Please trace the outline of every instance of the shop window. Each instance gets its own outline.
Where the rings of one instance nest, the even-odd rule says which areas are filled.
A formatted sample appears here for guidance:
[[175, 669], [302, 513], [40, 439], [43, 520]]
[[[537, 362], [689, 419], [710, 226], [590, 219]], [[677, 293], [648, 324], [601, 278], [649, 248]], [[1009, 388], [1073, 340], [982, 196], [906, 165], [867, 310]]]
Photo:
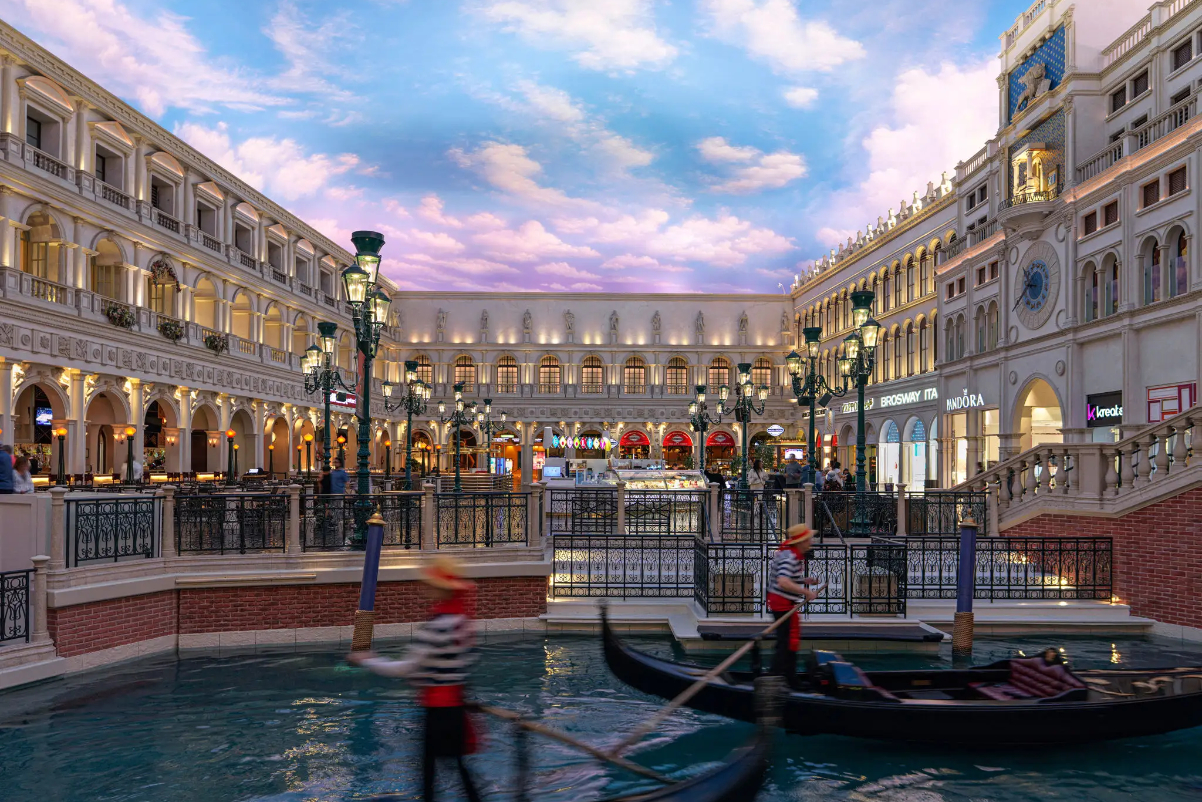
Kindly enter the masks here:
[[1159, 180], [1154, 181], [1141, 187], [1142, 207], [1145, 208], [1149, 207], [1160, 201], [1160, 191]]
[[1172, 196], [1185, 191], [1187, 187], [1186, 176], [1186, 168], [1182, 166], [1169, 173], [1167, 177], [1168, 185], [1168, 195]]
[[1103, 225], [1108, 226], [1118, 222], [1119, 216], [1118, 201], [1113, 201], [1103, 206]]
[[1097, 220], [1098, 220], [1096, 212], [1090, 212], [1084, 216], [1082, 224], [1083, 228], [1083, 234], [1088, 235], [1093, 233], [1098, 229]]

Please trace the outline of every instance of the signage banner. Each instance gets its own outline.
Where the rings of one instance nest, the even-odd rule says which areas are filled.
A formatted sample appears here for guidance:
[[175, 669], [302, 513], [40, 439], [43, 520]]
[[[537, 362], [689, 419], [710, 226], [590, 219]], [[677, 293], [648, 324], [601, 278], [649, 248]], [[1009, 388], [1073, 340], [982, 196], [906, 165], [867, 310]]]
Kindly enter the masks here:
[[330, 394], [330, 403], [333, 408], [357, 410], [357, 395], [352, 393], [333, 391]]
[[774, 424], [769, 426], [767, 430], [767, 434], [772, 437], [778, 437], [782, 435], [785, 431], [784, 427], [778, 424]]
[[692, 440], [687, 434], [677, 431], [673, 431], [666, 435], [664, 439], [664, 446], [683, 446], [692, 447]]
[[964, 388], [962, 395], [950, 397], [946, 399], [946, 412], [953, 412], [973, 408], [983, 408], [986, 404], [982, 394], [970, 392], [968, 388]]
[[709, 436], [706, 442], [707, 447], [732, 447], [736, 444], [734, 438], [730, 433], [719, 431], [714, 433]]
[[1104, 393], [1086, 395], [1086, 423], [1088, 428], [1109, 427], [1117, 426], [1122, 423], [1123, 415], [1122, 394], [1120, 390]]
[[631, 431], [621, 436], [620, 444], [624, 446], [642, 446], [649, 445], [650, 442], [646, 435], [638, 431]]

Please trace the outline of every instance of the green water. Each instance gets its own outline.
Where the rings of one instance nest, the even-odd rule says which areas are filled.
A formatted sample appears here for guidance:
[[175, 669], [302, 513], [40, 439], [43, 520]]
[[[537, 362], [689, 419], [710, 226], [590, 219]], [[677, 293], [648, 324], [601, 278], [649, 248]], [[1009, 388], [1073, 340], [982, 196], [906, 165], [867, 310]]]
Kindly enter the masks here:
[[[388, 791], [418, 799], [418, 711], [403, 684], [347, 667], [335, 650], [150, 659], [0, 695], [0, 800], [125, 801], [350, 800]], [[1202, 728], [1168, 735], [1055, 751], [1000, 752], [938, 751], [849, 739], [782, 737], [763, 800], [880, 800], [884, 802], [1051, 800], [1202, 800]], [[482, 701], [520, 710], [597, 745], [611, 744], [663, 703], [624, 687], [608, 673], [595, 638], [557, 637], [486, 642], [474, 675], [474, 692]], [[749, 726], [683, 710], [630, 754], [636, 760], [672, 776], [685, 776], [717, 761], [747, 735]], [[588, 800], [646, 787], [646, 783], [534, 736], [535, 800]], [[1111, 641], [1060, 639], [1075, 666], [1202, 664], [1202, 651], [1148, 638]], [[489, 724], [484, 753], [469, 758], [488, 799], [511, 800], [511, 734], [502, 724]], [[858, 663], [873, 668], [951, 665], [948, 651], [938, 656], [856, 655]], [[984, 663], [1021, 649], [1034, 654], [1047, 640], [978, 640], [975, 661]], [[670, 642], [650, 639], [638, 644], [651, 652], [672, 654]], [[449, 779], [443, 799], [463, 798]]]

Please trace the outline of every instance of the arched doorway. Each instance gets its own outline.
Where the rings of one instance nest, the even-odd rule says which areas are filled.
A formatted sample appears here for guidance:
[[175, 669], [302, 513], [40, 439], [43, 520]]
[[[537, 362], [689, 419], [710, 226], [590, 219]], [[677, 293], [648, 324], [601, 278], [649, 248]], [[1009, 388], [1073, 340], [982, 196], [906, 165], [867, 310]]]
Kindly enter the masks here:
[[[476, 470], [477, 464], [477, 456], [475, 452], [477, 445], [477, 439], [475, 433], [470, 428], [464, 427], [459, 430], [460, 471]], [[447, 445], [447, 452], [450, 469], [454, 471], [456, 448], [455, 432], [450, 432]]]
[[271, 420], [264, 435], [264, 459], [266, 464], [261, 466], [273, 476], [277, 473], [287, 473], [292, 456], [290, 446], [289, 428], [286, 420], [283, 416], [277, 415]]
[[906, 484], [908, 490], [917, 491], [925, 489], [927, 477], [927, 433], [925, 423], [916, 417], [907, 422], [904, 433], [902, 447], [901, 481]]
[[576, 459], [587, 459], [602, 460], [606, 458], [606, 450], [601, 430], [589, 429], [582, 432], [577, 439], [575, 449]]
[[1054, 443], [1062, 443], [1063, 413], [1059, 400], [1053, 387], [1043, 379], [1036, 378], [1031, 380], [1020, 397], [1020, 401], [1015, 410], [1013, 431], [1021, 433], [1019, 447], [1020, 452], [1041, 444]]
[[941, 475], [941, 469], [939, 458], [938, 426], [939, 422], [938, 415], [932, 419], [928, 435], [928, 448], [927, 452], [928, 462], [927, 476], [936, 481], [935, 483], [938, 487], [938, 479]]
[[[86, 406], [85, 414], [86, 426], [85, 467], [91, 464], [93, 474], [125, 474], [125, 465], [128, 459], [128, 448], [125, 444], [126, 411], [121, 401], [108, 391], [102, 391], [93, 396]], [[121, 441], [119, 450], [117, 440]]]
[[230, 427], [235, 433], [231, 447], [234, 449], [233, 470], [235, 477], [240, 475], [250, 469], [262, 467], [255, 464], [254, 431], [254, 425], [250, 415], [245, 409], [239, 409], [232, 415]]
[[433, 463], [433, 440], [427, 432], [419, 430], [412, 433], [411, 444], [411, 458], [413, 462], [410, 472], [414, 477], [424, 477], [430, 474]]
[[706, 452], [705, 467], [707, 471], [730, 475], [731, 467], [737, 445], [735, 438], [731, 433], [722, 430], [710, 433], [706, 439]]
[[66, 419], [65, 411], [57, 393], [38, 384], [34, 384], [22, 390], [13, 409], [13, 426], [12, 441], [14, 445], [14, 455], [29, 455], [32, 464], [36, 459], [36, 473], [43, 474], [52, 473], [57, 470], [54, 447], [54, 423]]
[[662, 452], [664, 461], [667, 467], [679, 469], [690, 469], [694, 467], [693, 452], [694, 444], [692, 438], [684, 432], [678, 430], [669, 432], [664, 436]]
[[855, 430], [851, 424], [844, 425], [838, 435], [838, 448], [836, 451], [841, 467], [848, 467], [854, 474], [855, 466], [855, 453], [856, 439]]
[[190, 459], [189, 470], [197, 474], [217, 470], [220, 442], [216, 412], [206, 404], [198, 408], [192, 416], [190, 438]]
[[900, 432], [896, 423], [889, 419], [885, 424], [882, 431], [879, 449], [879, 479], [887, 485], [894, 485], [900, 482]]
[[177, 446], [174, 425], [176, 424], [174, 410], [166, 403], [155, 399], [147, 408], [143, 421], [143, 465], [146, 473], [167, 471], [169, 465], [174, 465]]
[[650, 455], [650, 440], [643, 431], [633, 430], [622, 434], [619, 443], [619, 457], [625, 459], [648, 459]]

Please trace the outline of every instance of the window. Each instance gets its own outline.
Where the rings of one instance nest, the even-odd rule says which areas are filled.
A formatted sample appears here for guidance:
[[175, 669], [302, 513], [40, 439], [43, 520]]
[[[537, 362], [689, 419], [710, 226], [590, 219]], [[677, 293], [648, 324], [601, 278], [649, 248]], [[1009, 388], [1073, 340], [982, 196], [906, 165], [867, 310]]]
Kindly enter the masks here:
[[963, 294], [965, 291], [966, 283], [966, 279], [964, 276], [960, 276], [957, 280], [957, 294]]
[[463, 383], [463, 393], [474, 392], [476, 381], [476, 369], [472, 357], [468, 355], [462, 355], [456, 358], [454, 369], [454, 384]]
[[43, 149], [42, 136], [42, 122], [31, 116], [26, 119], [26, 143], [39, 150]]
[[1174, 253], [1169, 268], [1169, 296], [1174, 297], [1188, 291], [1188, 239], [1184, 232], [1180, 232], [1174, 244]]
[[894, 308], [900, 307], [903, 302], [903, 288], [900, 267], [895, 270], [893, 277], [893, 304]]
[[1168, 195], [1173, 196], [1186, 190], [1186, 168], [1182, 166], [1171, 172], [1167, 175], [1168, 183]]
[[913, 262], [908, 262], [906, 269], [907, 293], [907, 301], [913, 301], [917, 297], [915, 293], [916, 289], [915, 284], [915, 270]]
[[906, 371], [907, 375], [913, 375], [918, 372], [916, 364], [917, 357], [916, 336], [914, 328], [912, 323], [907, 323], [906, 330]]
[[585, 358], [582, 365], [581, 391], [585, 393], [599, 393], [603, 392], [604, 379], [603, 375], [604, 371], [603, 363], [599, 357], [594, 355]]
[[498, 360], [497, 367], [497, 376], [496, 383], [498, 392], [507, 393], [513, 393], [517, 391], [518, 379], [518, 365], [516, 360], [513, 356], [507, 355], [502, 357]]
[[983, 203], [987, 200], [988, 196], [988, 192], [987, 185], [983, 185], [977, 190], [978, 204]]
[[418, 364], [417, 371], [417, 379], [432, 387], [433, 383], [433, 370], [431, 361], [428, 355], [423, 354], [415, 357]]
[[1173, 106], [1183, 102], [1189, 98], [1191, 90], [1188, 86], [1171, 97], [1170, 101], [1170, 105]]
[[1100, 311], [1099, 298], [1099, 274], [1094, 264], [1088, 263], [1085, 270], [1086, 293], [1085, 297], [1084, 318], [1087, 323], [1098, 319]]
[[992, 350], [997, 349], [999, 334], [999, 309], [996, 302], [991, 302], [989, 308], [987, 315], [987, 349]]
[[688, 363], [683, 357], [673, 357], [668, 363], [666, 370], [666, 393], [674, 395], [689, 395], [688, 380]]
[[155, 283], [152, 277], [147, 277], [147, 308], [159, 314], [170, 316], [174, 316], [175, 312], [174, 306], [176, 285], [172, 283]]
[[896, 379], [903, 377], [903, 344], [900, 331], [894, 340], [892, 378]]
[[1108, 226], [1118, 222], [1119, 217], [1118, 210], [1118, 201], [1112, 201], [1103, 207], [1103, 225]]
[[1120, 130], [1113, 132], [1109, 137], [1109, 143], [1113, 144], [1119, 141], [1125, 136], [1126, 130], [1121, 128]]
[[966, 317], [962, 314], [957, 317], [956, 324], [956, 338], [955, 342], [956, 352], [956, 357], [961, 358], [966, 354]]
[[1097, 212], [1089, 212], [1083, 219], [1083, 234], [1088, 235], [1094, 233], [1097, 229]]
[[1132, 97], [1135, 98], [1140, 96], [1149, 89], [1149, 75], [1146, 70], [1134, 78], [1132, 82]]
[[924, 297], [930, 293], [930, 270], [932, 258], [930, 253], [924, 253], [920, 261], [920, 295]]
[[989, 279], [993, 280], [998, 278], [1000, 274], [1000, 270], [999, 261], [995, 260], [989, 264]]
[[647, 392], [647, 367], [641, 358], [633, 357], [626, 361], [623, 370], [623, 384], [625, 393], [640, 394]]
[[950, 300], [955, 297], [955, 282], [951, 281], [946, 285], [946, 289], [945, 294], [947, 300]]
[[1171, 72], [1179, 69], [1188, 63], [1193, 58], [1192, 37], [1173, 50], [1171, 56]]
[[1132, 121], [1129, 126], [1129, 130], [1134, 131], [1144, 126], [1148, 120], [1148, 115], [1145, 114]]
[[1146, 208], [1155, 204], [1160, 200], [1160, 192], [1159, 181], [1157, 180], [1143, 186], [1141, 191], [1142, 199], [1142, 206]]
[[730, 386], [731, 365], [729, 361], [723, 357], [717, 357], [709, 365], [707, 378], [708, 388], [710, 392], [716, 393], [721, 385], [725, 384]]
[[762, 386], [772, 386], [772, 364], [770, 359], [762, 357], [756, 359], [753, 365], [751, 376], [752, 384], [757, 387]]
[[983, 284], [987, 281], [987, 266], [982, 265], [977, 268], [976, 277], [976, 285], [979, 286]]
[[1149, 304], [1161, 301], [1161, 254], [1162, 250], [1154, 241], [1150, 247], [1150, 251], [1145, 251], [1143, 276], [1144, 286], [1144, 303]]
[[929, 339], [929, 334], [930, 328], [925, 318], [919, 323], [919, 372], [924, 373], [930, 370]]
[[1113, 92], [1110, 96], [1110, 103], [1111, 113], [1112, 113], [1122, 108], [1127, 103], [1126, 87], [1124, 86]]
[[557, 358], [553, 356], [545, 356], [540, 360], [539, 369], [539, 393], [559, 393], [561, 388], [561, 366]]
[[977, 310], [975, 319], [976, 325], [976, 351], [978, 354], [986, 352], [986, 317], [984, 308], [982, 307]]
[[65, 249], [61, 247], [62, 236], [58, 226], [49, 215], [43, 212], [38, 212], [30, 216], [26, 221], [29, 230], [21, 230], [19, 237], [19, 262], [21, 270], [39, 278], [53, 282], [60, 282], [61, 271]]
[[881, 352], [882, 358], [881, 381], [887, 381], [894, 377], [890, 374], [891, 356], [893, 352], [893, 342], [888, 333], [882, 333], [881, 338]]
[[331, 273], [323, 270], [320, 275], [320, 288], [323, 294], [330, 296], [334, 296], [333, 283], [333, 278]]
[[105, 298], [118, 299], [122, 298], [122, 281], [124, 270], [120, 265], [108, 264], [97, 264], [96, 257], [92, 256], [90, 260], [90, 286], [92, 291]]
[[95, 157], [95, 177], [102, 182], [108, 183], [106, 165], [107, 161], [105, 157], [98, 152]]

